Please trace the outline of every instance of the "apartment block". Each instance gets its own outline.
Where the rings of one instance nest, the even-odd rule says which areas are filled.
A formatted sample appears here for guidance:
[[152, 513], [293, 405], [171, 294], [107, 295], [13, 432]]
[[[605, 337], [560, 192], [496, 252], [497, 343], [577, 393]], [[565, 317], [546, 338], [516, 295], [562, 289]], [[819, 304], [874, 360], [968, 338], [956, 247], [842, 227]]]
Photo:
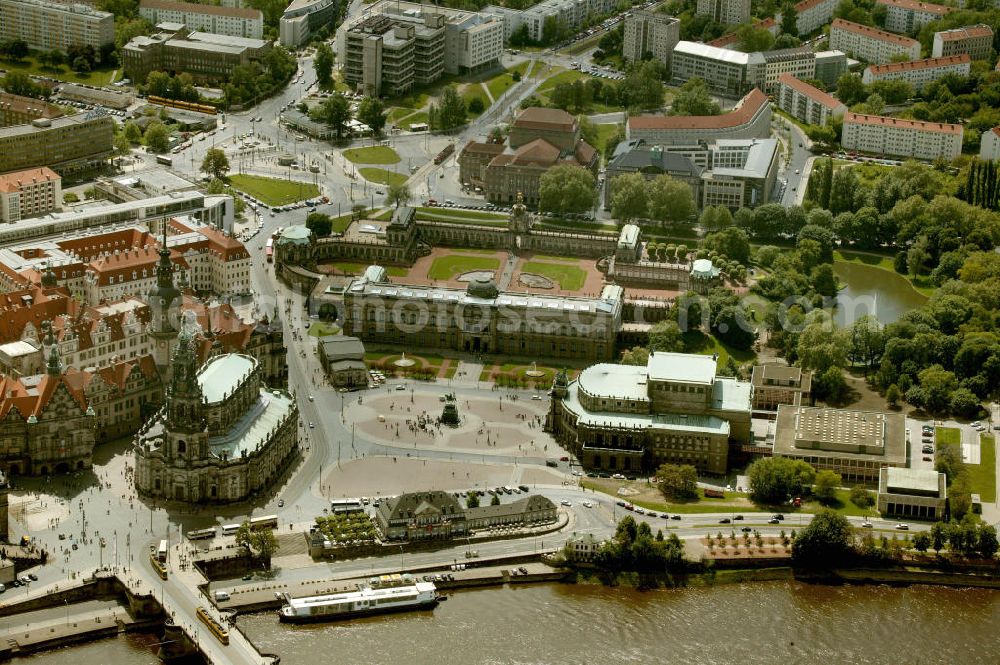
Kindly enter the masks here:
[[839, 0], [804, 0], [794, 5], [797, 15], [797, 28], [799, 35], [808, 35], [827, 25], [832, 20], [835, 10], [839, 4]]
[[542, 40], [546, 19], [553, 18], [568, 30], [577, 30], [592, 16], [612, 12], [619, 4], [613, 0], [545, 0], [534, 6], [522, 10], [493, 5], [486, 6], [480, 11], [500, 18], [503, 22], [504, 38], [508, 40], [512, 33], [527, 25], [528, 36], [537, 42]]
[[961, 154], [963, 131], [962, 125], [918, 121], [882, 116], [867, 115], [848, 112], [844, 117], [841, 145], [847, 150], [856, 150], [868, 153], [932, 160], [940, 158], [951, 160]]
[[751, 0], [697, 0], [696, 15], [709, 15], [715, 22], [730, 25], [739, 25], [749, 22], [751, 14]]
[[0, 173], [25, 170], [46, 165], [64, 177], [82, 171], [99, 166], [111, 156], [115, 123], [110, 115], [100, 109], [85, 113], [52, 119], [40, 118], [29, 123], [0, 129]]
[[994, 32], [990, 26], [979, 24], [934, 33], [931, 57], [943, 57], [967, 53], [972, 60], [984, 60], [992, 58]]
[[262, 40], [200, 32], [190, 32], [181, 25], [177, 31], [169, 30], [150, 36], [138, 36], [129, 41], [122, 50], [122, 64], [127, 76], [137, 83], [143, 83], [151, 71], [164, 71], [170, 73], [186, 72], [190, 74], [197, 84], [218, 84], [227, 80], [235, 68], [263, 58], [271, 48], [271, 42]]
[[263, 38], [263, 15], [260, 10], [238, 7], [228, 7], [167, 0], [141, 0], [139, 6], [139, 15], [154, 25], [165, 23], [181, 23], [191, 30], [229, 36], [259, 39]]
[[829, 48], [844, 52], [849, 56], [875, 64], [885, 64], [891, 62], [894, 57], [903, 55], [912, 60], [920, 58], [920, 44], [917, 40], [837, 18], [830, 26]]
[[679, 40], [680, 20], [660, 12], [638, 10], [625, 18], [623, 54], [626, 61], [639, 61], [648, 53], [668, 67], [668, 72], [671, 64], [671, 55]]
[[40, 118], [45, 119], [53, 119], [63, 115], [63, 111], [57, 106], [38, 99], [16, 95], [0, 91], [0, 127], [5, 127], [16, 125], [26, 124]]
[[762, 52], [765, 63], [765, 70], [764, 85], [767, 92], [772, 94], [777, 88], [779, 79], [782, 75], [787, 74], [800, 79], [815, 79], [816, 59], [815, 55], [808, 46], [801, 47]]
[[871, 65], [865, 69], [862, 78], [866, 85], [878, 81], [901, 80], [909, 82], [917, 92], [925, 86], [949, 74], [953, 74], [964, 77], [970, 75], [971, 61], [969, 54], [951, 56], [925, 59], [881, 65]]
[[338, 33], [338, 61], [343, 63], [345, 82], [367, 94], [389, 96], [404, 93], [415, 85], [424, 85], [435, 81], [445, 74], [485, 72], [498, 66], [503, 50], [504, 26], [501, 20], [488, 14], [439, 8], [412, 3], [384, 0], [372, 7], [366, 15]]
[[652, 145], [673, 146], [695, 146], [703, 142], [713, 142], [718, 139], [741, 139], [766, 138], [770, 136], [771, 109], [767, 96], [757, 88], [748, 93], [729, 113], [711, 116], [633, 116], [628, 119], [626, 129], [627, 139], [641, 139]]
[[954, 10], [954, 8], [941, 5], [923, 2], [916, 0], [877, 0], [877, 4], [886, 7], [885, 28], [890, 31], [900, 33], [912, 34], [931, 21], [937, 20]]
[[41, 0], [0, 0], [0, 40], [24, 40], [32, 50], [48, 51], [57, 50], [65, 53], [71, 45], [90, 45], [98, 54], [103, 46], [115, 44], [114, 15], [80, 4], [63, 4]]
[[279, 22], [279, 38], [282, 45], [291, 48], [296, 48], [307, 41], [313, 32], [324, 26], [329, 24], [335, 19], [337, 12], [337, 0], [293, 0], [285, 10]]
[[1000, 159], [1000, 127], [995, 127], [987, 132], [984, 132], [981, 137], [981, 144], [979, 158], [983, 160], [987, 160], [991, 161]]
[[744, 95], [754, 88], [763, 87], [766, 70], [766, 62], [762, 53], [745, 53], [688, 41], [679, 41], [673, 52], [671, 72], [672, 78], [680, 82], [686, 81], [696, 77], [703, 79], [712, 91], [723, 96], [739, 97]]
[[847, 110], [846, 105], [825, 92], [788, 74], [784, 74], [779, 77], [775, 100], [780, 108], [802, 122], [815, 125], [826, 125], [832, 118], [843, 116]]
[[830, 51], [815, 52], [815, 71], [814, 78], [829, 86], [835, 85], [839, 77], [848, 70], [846, 54], [840, 51], [831, 50]]
[[15, 222], [23, 218], [41, 215], [61, 208], [62, 198], [61, 177], [50, 168], [43, 167], [12, 173], [0, 176], [0, 222], [6, 223]]

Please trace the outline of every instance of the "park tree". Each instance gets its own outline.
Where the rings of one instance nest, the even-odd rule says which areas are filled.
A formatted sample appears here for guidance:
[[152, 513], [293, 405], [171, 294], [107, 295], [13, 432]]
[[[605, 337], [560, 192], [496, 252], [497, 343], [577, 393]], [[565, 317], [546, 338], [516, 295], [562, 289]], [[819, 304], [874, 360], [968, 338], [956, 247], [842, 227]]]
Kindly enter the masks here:
[[738, 28], [736, 32], [738, 40], [738, 50], [748, 53], [771, 50], [774, 44], [774, 37], [766, 28], [757, 28], [749, 23], [745, 23]]
[[119, 157], [127, 156], [131, 153], [132, 147], [132, 143], [124, 133], [125, 132], [117, 132], [114, 137], [114, 141], [113, 145], [115, 154]]
[[751, 247], [749, 238], [746, 232], [742, 229], [734, 227], [729, 227], [717, 232], [709, 234], [703, 242], [703, 247], [745, 265], [749, 263]]
[[17, 71], [9, 71], [0, 82], [0, 86], [5, 91], [11, 94], [30, 97], [48, 97], [47, 90], [32, 80], [28, 75], [23, 72]]
[[886, 338], [883, 325], [872, 315], [865, 315], [855, 320], [850, 329], [850, 348], [848, 356], [851, 361], [865, 366], [866, 376], [869, 371], [877, 369], [885, 350]]
[[836, 88], [837, 94], [837, 98], [846, 105], [850, 107], [865, 100], [867, 96], [867, 91], [860, 75], [848, 72], [846, 72], [838, 78]]
[[684, 343], [683, 334], [678, 325], [675, 321], [670, 320], [668, 321], [661, 321], [652, 325], [649, 332], [649, 348], [650, 352], [662, 351], [663, 352], [682, 352], [684, 349]]
[[718, 231], [730, 227], [733, 222], [732, 215], [727, 206], [721, 205], [715, 206], [708, 206], [703, 209], [699, 219], [699, 225], [707, 231]]
[[930, 547], [932, 543], [931, 537], [926, 531], [921, 531], [914, 535], [913, 542], [914, 549], [921, 553], [925, 553]]
[[768, 505], [781, 504], [791, 497], [801, 496], [814, 483], [815, 471], [812, 466], [801, 460], [793, 460], [789, 458], [773, 457], [759, 459], [752, 463], [747, 471], [751, 487], [751, 497], [755, 502]]
[[480, 506], [480, 502], [479, 497], [477, 492], [473, 490], [469, 490], [466, 495], [466, 502], [467, 508], [476, 508]]
[[792, 546], [792, 559], [799, 566], [810, 568], [832, 568], [843, 564], [853, 555], [853, 530], [847, 518], [830, 509], [823, 509], [804, 527], [800, 530]]
[[492, 506], [496, 506], [501, 504], [499, 493], [495, 493], [492, 497], [490, 505]]
[[582, 167], [565, 164], [548, 169], [541, 177], [539, 187], [539, 210], [562, 215], [573, 213], [582, 213], [593, 209], [597, 204], [598, 195], [592, 174]]
[[321, 88], [325, 89], [329, 89], [333, 82], [332, 76], [334, 61], [334, 55], [330, 46], [326, 42], [322, 42], [316, 47], [313, 62], [314, 69], [317, 77], [317, 81]]
[[698, 498], [697, 477], [697, 472], [694, 466], [687, 464], [664, 464], [657, 470], [658, 488], [661, 493], [668, 501], [691, 500]]
[[264, 560], [269, 567], [271, 557], [278, 549], [278, 542], [272, 530], [267, 528], [257, 529], [252, 529], [249, 521], [243, 521], [236, 533], [235, 538], [236, 545], [248, 549], [251, 554]]
[[200, 170], [216, 179], [223, 179], [230, 169], [230, 165], [224, 151], [219, 148], [209, 148], [206, 153], [201, 164]]
[[625, 365], [642, 366], [647, 366], [649, 355], [649, 351], [646, 347], [636, 346], [623, 352], [622, 356], [621, 363]]
[[459, 95], [454, 85], [448, 85], [442, 92], [436, 105], [432, 105], [434, 120], [432, 128], [445, 130], [457, 127], [465, 123], [467, 114], [467, 108], [465, 100]]
[[142, 140], [142, 129], [134, 122], [130, 120], [125, 123], [122, 133], [132, 144], [139, 144]]
[[349, 103], [346, 97], [339, 93], [334, 93], [329, 97], [310, 114], [314, 119], [326, 124], [334, 129], [338, 139], [342, 138], [345, 129], [352, 116]]
[[860, 508], [869, 508], [875, 504], [875, 498], [872, 493], [864, 485], [855, 485], [851, 488], [849, 496], [850, 501]]
[[789, 2], [784, 5], [781, 11], [782, 15], [780, 24], [782, 34], [798, 37], [798, 30], [797, 23], [798, 15], [794, 5]]
[[983, 558], [992, 559], [995, 555], [1000, 547], [998, 540], [996, 528], [990, 524], [981, 524], [978, 529], [977, 551]]
[[822, 470], [817, 473], [813, 488], [813, 493], [820, 502], [826, 504], [833, 502], [836, 497], [836, 490], [840, 487], [842, 480], [841, 475], [829, 470]]
[[307, 214], [305, 223], [306, 227], [317, 237], [324, 237], [330, 235], [332, 228], [332, 220], [329, 215], [316, 212]]
[[401, 183], [395, 183], [389, 186], [387, 191], [386, 200], [386, 205], [393, 205], [397, 208], [407, 205], [411, 199], [411, 193], [407, 184], [405, 182]]
[[24, 59], [29, 53], [29, 46], [25, 41], [18, 39], [13, 39], [0, 42], [0, 53], [6, 59], [14, 62], [18, 62]]
[[936, 553], [939, 553], [944, 547], [947, 541], [947, 531], [946, 524], [941, 522], [937, 522], [931, 527], [930, 534], [932, 543], [931, 544]]
[[387, 120], [383, 103], [378, 97], [371, 96], [367, 96], [360, 102], [357, 113], [357, 119], [361, 122], [369, 126], [377, 135], [381, 135], [384, 129]]
[[162, 153], [167, 151], [169, 147], [169, 139], [170, 133], [167, 127], [161, 121], [155, 120], [147, 124], [143, 139], [145, 144], [150, 151], [156, 153]]
[[611, 202], [612, 216], [624, 223], [628, 223], [636, 219], [645, 218], [647, 214], [647, 198], [646, 188], [647, 182], [643, 175], [638, 173], [630, 173], [615, 177], [611, 183]]
[[689, 220], [695, 214], [696, 210], [692, 191], [690, 185], [667, 175], [656, 176], [648, 185], [647, 192], [647, 209], [650, 218], [666, 223], [675, 223]]
[[720, 107], [711, 96], [706, 82], [698, 77], [693, 77], [683, 84], [673, 100], [670, 111], [670, 115], [681, 116], [702, 116], [717, 115], [721, 113]]

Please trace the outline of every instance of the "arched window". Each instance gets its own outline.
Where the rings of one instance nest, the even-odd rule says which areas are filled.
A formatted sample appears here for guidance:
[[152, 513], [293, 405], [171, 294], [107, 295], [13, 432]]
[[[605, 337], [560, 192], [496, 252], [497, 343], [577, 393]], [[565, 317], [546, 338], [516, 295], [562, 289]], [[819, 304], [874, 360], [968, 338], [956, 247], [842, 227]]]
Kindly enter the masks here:
[[178, 454], [184, 454], [186, 451], [186, 442], [183, 440], [179, 440], [177, 446], [177, 450]]

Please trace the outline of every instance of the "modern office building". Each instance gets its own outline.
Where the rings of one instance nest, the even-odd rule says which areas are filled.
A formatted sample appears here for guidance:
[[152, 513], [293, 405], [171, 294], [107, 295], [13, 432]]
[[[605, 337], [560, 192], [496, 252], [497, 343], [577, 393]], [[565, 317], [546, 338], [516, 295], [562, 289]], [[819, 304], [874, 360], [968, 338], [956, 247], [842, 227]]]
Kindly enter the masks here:
[[585, 368], [575, 380], [569, 381], [564, 371], [558, 374], [553, 386], [551, 409], [546, 425], [559, 442], [570, 449], [584, 467], [613, 471], [635, 472], [650, 471], [664, 463], [691, 464], [703, 473], [723, 474], [727, 471], [730, 442], [744, 443], [750, 440], [751, 384], [716, 375], [715, 357], [691, 354], [652, 352], [645, 366], [602, 363]]
[[700, 142], [710, 142], [720, 138], [734, 139], [765, 138], [770, 136], [771, 109], [767, 96], [758, 89], [753, 89], [743, 97], [730, 112], [714, 116], [631, 116], [627, 123], [627, 139], [641, 139], [652, 145], [696, 145]]
[[100, 108], [85, 113], [54, 118], [41, 117], [28, 123], [0, 129], [0, 173], [26, 170], [46, 165], [64, 177], [99, 167], [111, 156], [115, 124], [111, 116]]
[[545, 0], [527, 9], [516, 9], [495, 5], [486, 6], [480, 11], [503, 19], [504, 39], [509, 39], [514, 32], [526, 25], [529, 38], [535, 41], [542, 41], [546, 20], [553, 19], [570, 31], [579, 30], [591, 16], [606, 14], [615, 10], [617, 3], [613, 0]]
[[113, 46], [115, 41], [114, 16], [110, 13], [97, 10], [83, 4], [66, 4], [41, 0], [0, 0], [0, 40], [22, 40], [33, 50], [66, 52], [73, 45], [91, 46], [99, 57], [102, 47]]
[[658, 61], [670, 68], [672, 52], [680, 39], [680, 23], [678, 19], [661, 12], [644, 10], [636, 10], [624, 18], [624, 30], [623, 55], [626, 61], [640, 61], [648, 54]]
[[877, 0], [876, 4], [886, 9], [885, 29], [897, 33], [914, 34], [926, 24], [939, 19], [954, 10], [955, 8], [946, 6], [914, 0]]
[[876, 154], [897, 156], [931, 160], [941, 158], [949, 160], [961, 155], [963, 132], [963, 125], [917, 121], [883, 116], [866, 115], [848, 112], [844, 117], [841, 145], [844, 149]]
[[471, 353], [487, 353], [518, 357], [605, 360], [614, 356], [617, 335], [621, 327], [623, 288], [607, 284], [598, 297], [586, 297], [500, 292], [493, 281], [472, 281], [467, 288], [398, 284], [390, 281], [384, 268], [371, 265], [361, 277], [352, 281], [344, 290], [343, 332], [369, 343], [402, 345], [408, 348], [445, 348]]
[[962, 77], [968, 76], [971, 69], [971, 60], [968, 54], [957, 55], [869, 66], [863, 72], [862, 80], [867, 85], [879, 81], [901, 80], [909, 82], [913, 87], [914, 91], [919, 92], [927, 85], [947, 75], [952, 74]]
[[708, 15], [717, 23], [729, 25], [739, 25], [749, 22], [751, 14], [751, 0], [697, 0], [695, 15]]
[[263, 15], [260, 10], [240, 7], [229, 7], [170, 0], [139, 0], [139, 16], [155, 25], [166, 23], [177, 23], [185, 25], [189, 30], [243, 38], [263, 39]]
[[284, 12], [279, 22], [279, 40], [282, 45], [289, 48], [295, 48], [307, 42], [312, 34], [319, 29], [329, 24], [336, 18], [338, 5], [337, 0], [292, 0]]
[[979, 24], [934, 33], [931, 56], [936, 58], [957, 55], [964, 53], [968, 54], [972, 60], [984, 60], [992, 58], [994, 33], [991, 27], [987, 25]]
[[712, 161], [711, 168], [702, 174], [701, 207], [723, 205], [734, 211], [742, 207], [753, 208], [770, 202], [777, 175], [780, 157], [778, 139], [719, 139], [711, 149]]
[[917, 40], [837, 18], [832, 23], [830, 29], [829, 48], [843, 52], [849, 56], [874, 64], [887, 64], [899, 56], [905, 56], [910, 60], [918, 59], [920, 55], [920, 44]]
[[63, 110], [57, 106], [35, 98], [16, 95], [0, 91], [0, 127], [27, 124], [37, 119], [54, 119], [63, 115]]
[[612, 189], [615, 178], [632, 173], [641, 173], [648, 181], [662, 175], [666, 175], [689, 185], [695, 201], [700, 201], [702, 168], [694, 163], [688, 156], [664, 150], [662, 146], [648, 144], [641, 139], [631, 139], [619, 143], [608, 162], [605, 170], [604, 191], [604, 208], [611, 209]]
[[983, 160], [995, 160], [1000, 159], [1000, 126], [993, 128], [987, 132], [983, 132], [981, 138], [981, 145], [979, 157]]
[[425, 85], [436, 81], [445, 74], [476, 73], [498, 68], [503, 50], [503, 22], [492, 15], [391, 0], [383, 0], [364, 12], [364, 16], [338, 32], [337, 41], [338, 61], [342, 63], [345, 83], [369, 95], [391, 96], [404, 93], [416, 85]]
[[694, 78], [703, 78], [711, 91], [724, 96], [739, 97], [745, 95], [754, 88], [762, 86], [766, 76], [766, 60], [760, 52], [748, 53], [682, 40], [677, 43], [672, 54], [671, 78], [680, 83]]
[[163, 71], [171, 74], [186, 72], [199, 84], [221, 84], [229, 78], [235, 68], [262, 59], [272, 47], [269, 41], [201, 32], [191, 32], [182, 26], [171, 26], [171, 29], [151, 36], [137, 36], [127, 43], [122, 50], [122, 65], [128, 77], [138, 84], [144, 83], [149, 73], [153, 71]]
[[764, 88], [767, 93], [773, 95], [777, 91], [779, 78], [783, 75], [790, 75], [798, 79], [815, 79], [816, 60], [814, 52], [807, 46], [776, 50], [761, 53], [765, 61], [765, 71]]
[[61, 208], [62, 202], [61, 177], [47, 166], [23, 171], [10, 173], [0, 176], [0, 222], [6, 223], [18, 221], [23, 218], [38, 216]]
[[775, 412], [780, 404], [799, 406], [804, 400], [808, 401], [811, 395], [811, 387], [812, 373], [803, 370], [799, 367], [773, 364], [755, 365], [752, 370], [751, 381], [753, 388], [753, 411], [762, 411]]
[[847, 106], [827, 93], [789, 74], [782, 74], [778, 80], [778, 86], [775, 96], [775, 101], [780, 108], [801, 122], [814, 125], [826, 125], [832, 118], [843, 116], [847, 110]]
[[780, 404], [777, 408], [773, 449], [773, 456], [803, 460], [818, 471], [827, 470], [840, 474], [845, 485], [860, 483], [874, 486], [878, 483], [881, 469], [887, 467], [904, 468], [907, 464], [907, 451], [905, 415], [898, 413], [872, 412]]
[[846, 54], [840, 51], [824, 51], [815, 53], [815, 73], [814, 78], [822, 82], [827, 86], [834, 86], [840, 76], [848, 70]]
[[942, 519], [946, 512], [947, 500], [947, 479], [946, 474], [931, 470], [885, 467], [880, 469], [877, 500], [877, 508], [880, 514], [887, 517], [892, 516], [933, 521]]

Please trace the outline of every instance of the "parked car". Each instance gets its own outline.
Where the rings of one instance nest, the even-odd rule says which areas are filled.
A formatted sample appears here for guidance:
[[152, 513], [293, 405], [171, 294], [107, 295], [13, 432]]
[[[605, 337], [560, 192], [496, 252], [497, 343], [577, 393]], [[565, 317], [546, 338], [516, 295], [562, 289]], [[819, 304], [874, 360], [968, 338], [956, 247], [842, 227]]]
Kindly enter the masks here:
[[894, 526], [898, 530], [909, 530], [909, 525], [905, 523], [899, 523]]
[[743, 520], [745, 518], [741, 515], [737, 515], [732, 519], [739, 521]]
[[732, 521], [728, 518], [723, 518], [719, 520], [720, 525], [721, 524], [730, 524], [731, 522]]
[[770, 524], [779, 524], [780, 522], [780, 521], [774, 518], [772, 518], [767, 522]]

